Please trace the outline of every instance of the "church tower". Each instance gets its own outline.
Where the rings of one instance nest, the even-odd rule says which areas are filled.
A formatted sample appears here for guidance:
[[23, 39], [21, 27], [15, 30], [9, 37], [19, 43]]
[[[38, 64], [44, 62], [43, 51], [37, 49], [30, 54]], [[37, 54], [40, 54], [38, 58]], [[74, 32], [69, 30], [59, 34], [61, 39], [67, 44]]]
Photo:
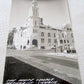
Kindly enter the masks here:
[[28, 25], [34, 27], [38, 27], [39, 26], [39, 22], [40, 18], [39, 18], [38, 5], [37, 0], [33, 0], [32, 2], [32, 6], [29, 10], [28, 21]]
[[32, 6], [29, 11], [29, 16], [33, 16], [38, 17], [39, 16], [38, 9], [38, 5], [37, 0], [33, 0], [32, 2]]

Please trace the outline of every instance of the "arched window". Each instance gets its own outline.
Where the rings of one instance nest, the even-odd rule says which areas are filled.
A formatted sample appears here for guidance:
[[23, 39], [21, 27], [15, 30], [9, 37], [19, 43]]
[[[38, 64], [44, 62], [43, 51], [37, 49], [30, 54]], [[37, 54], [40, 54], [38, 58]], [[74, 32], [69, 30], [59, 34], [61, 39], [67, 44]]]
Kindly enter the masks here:
[[29, 39], [27, 42], [27, 46], [29, 43]]
[[51, 43], [51, 39], [48, 39], [48, 43]]
[[61, 45], [63, 42], [63, 40], [60, 40]]
[[52, 34], [48, 33], [48, 37], [51, 37], [51, 35]]
[[73, 33], [71, 33], [71, 37], [73, 38]]
[[66, 40], [64, 40], [64, 43], [66, 43]]
[[41, 36], [44, 36], [44, 32], [41, 32]]
[[44, 38], [41, 38], [41, 43], [44, 43]]
[[54, 37], [56, 37], [56, 34], [54, 32]]
[[57, 39], [54, 39], [54, 43], [57, 43]]
[[64, 39], [64, 34], [62, 32], [62, 36]]
[[67, 40], [67, 43], [69, 43], [69, 40]]
[[22, 49], [22, 45], [21, 44], [20, 49]]

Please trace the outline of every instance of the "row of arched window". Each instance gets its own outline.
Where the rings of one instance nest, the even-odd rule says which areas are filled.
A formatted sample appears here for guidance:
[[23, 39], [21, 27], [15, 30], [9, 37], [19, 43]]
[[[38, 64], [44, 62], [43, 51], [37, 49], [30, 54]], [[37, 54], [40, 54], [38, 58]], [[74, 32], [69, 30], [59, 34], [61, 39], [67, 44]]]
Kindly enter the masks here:
[[[63, 38], [67, 36], [66, 34], [62, 33], [62, 36]], [[73, 38], [73, 33], [71, 33], [71, 37]]]
[[60, 40], [60, 42], [62, 45], [64, 41], [64, 43], [69, 43], [69, 40]]
[[[41, 36], [44, 36], [44, 32], [41, 32]], [[51, 37], [51, 35], [52, 34], [48, 33], [48, 37]], [[54, 32], [54, 37], [56, 37], [56, 34]]]
[[[44, 38], [41, 38], [41, 43], [44, 43], [45, 39], [44, 41]], [[48, 39], [48, 43], [51, 43], [51, 39]], [[57, 39], [54, 39], [54, 43], [57, 43]]]

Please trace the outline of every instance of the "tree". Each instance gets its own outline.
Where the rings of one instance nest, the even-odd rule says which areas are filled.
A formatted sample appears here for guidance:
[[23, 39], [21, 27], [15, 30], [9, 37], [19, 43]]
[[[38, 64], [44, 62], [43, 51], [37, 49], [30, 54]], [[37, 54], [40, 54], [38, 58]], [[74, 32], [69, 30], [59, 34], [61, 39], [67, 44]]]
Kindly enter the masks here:
[[8, 36], [7, 45], [12, 45], [13, 43], [14, 34], [16, 31], [16, 29], [14, 27], [13, 30], [9, 32]]

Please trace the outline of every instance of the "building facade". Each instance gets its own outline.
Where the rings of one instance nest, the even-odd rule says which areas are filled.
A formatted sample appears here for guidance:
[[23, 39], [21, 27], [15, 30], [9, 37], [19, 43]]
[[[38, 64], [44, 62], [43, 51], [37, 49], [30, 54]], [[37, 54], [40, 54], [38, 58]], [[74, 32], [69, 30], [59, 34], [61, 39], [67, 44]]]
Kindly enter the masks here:
[[16, 28], [14, 33], [13, 44], [15, 48], [20, 50], [21, 48], [21, 50], [34, 48], [37, 49], [55, 49], [57, 53], [58, 52], [66, 52], [68, 50], [75, 50], [74, 44], [74, 40], [72, 30], [70, 26], [69, 24], [68, 26], [68, 24], [61, 28], [62, 29], [52, 28], [52, 27], [48, 25], [44, 25], [43, 20], [44, 19], [39, 17], [38, 5], [37, 0], [33, 0], [32, 2], [32, 6], [29, 11], [29, 15], [27, 20], [27, 24], [24, 25], [26, 26]]

